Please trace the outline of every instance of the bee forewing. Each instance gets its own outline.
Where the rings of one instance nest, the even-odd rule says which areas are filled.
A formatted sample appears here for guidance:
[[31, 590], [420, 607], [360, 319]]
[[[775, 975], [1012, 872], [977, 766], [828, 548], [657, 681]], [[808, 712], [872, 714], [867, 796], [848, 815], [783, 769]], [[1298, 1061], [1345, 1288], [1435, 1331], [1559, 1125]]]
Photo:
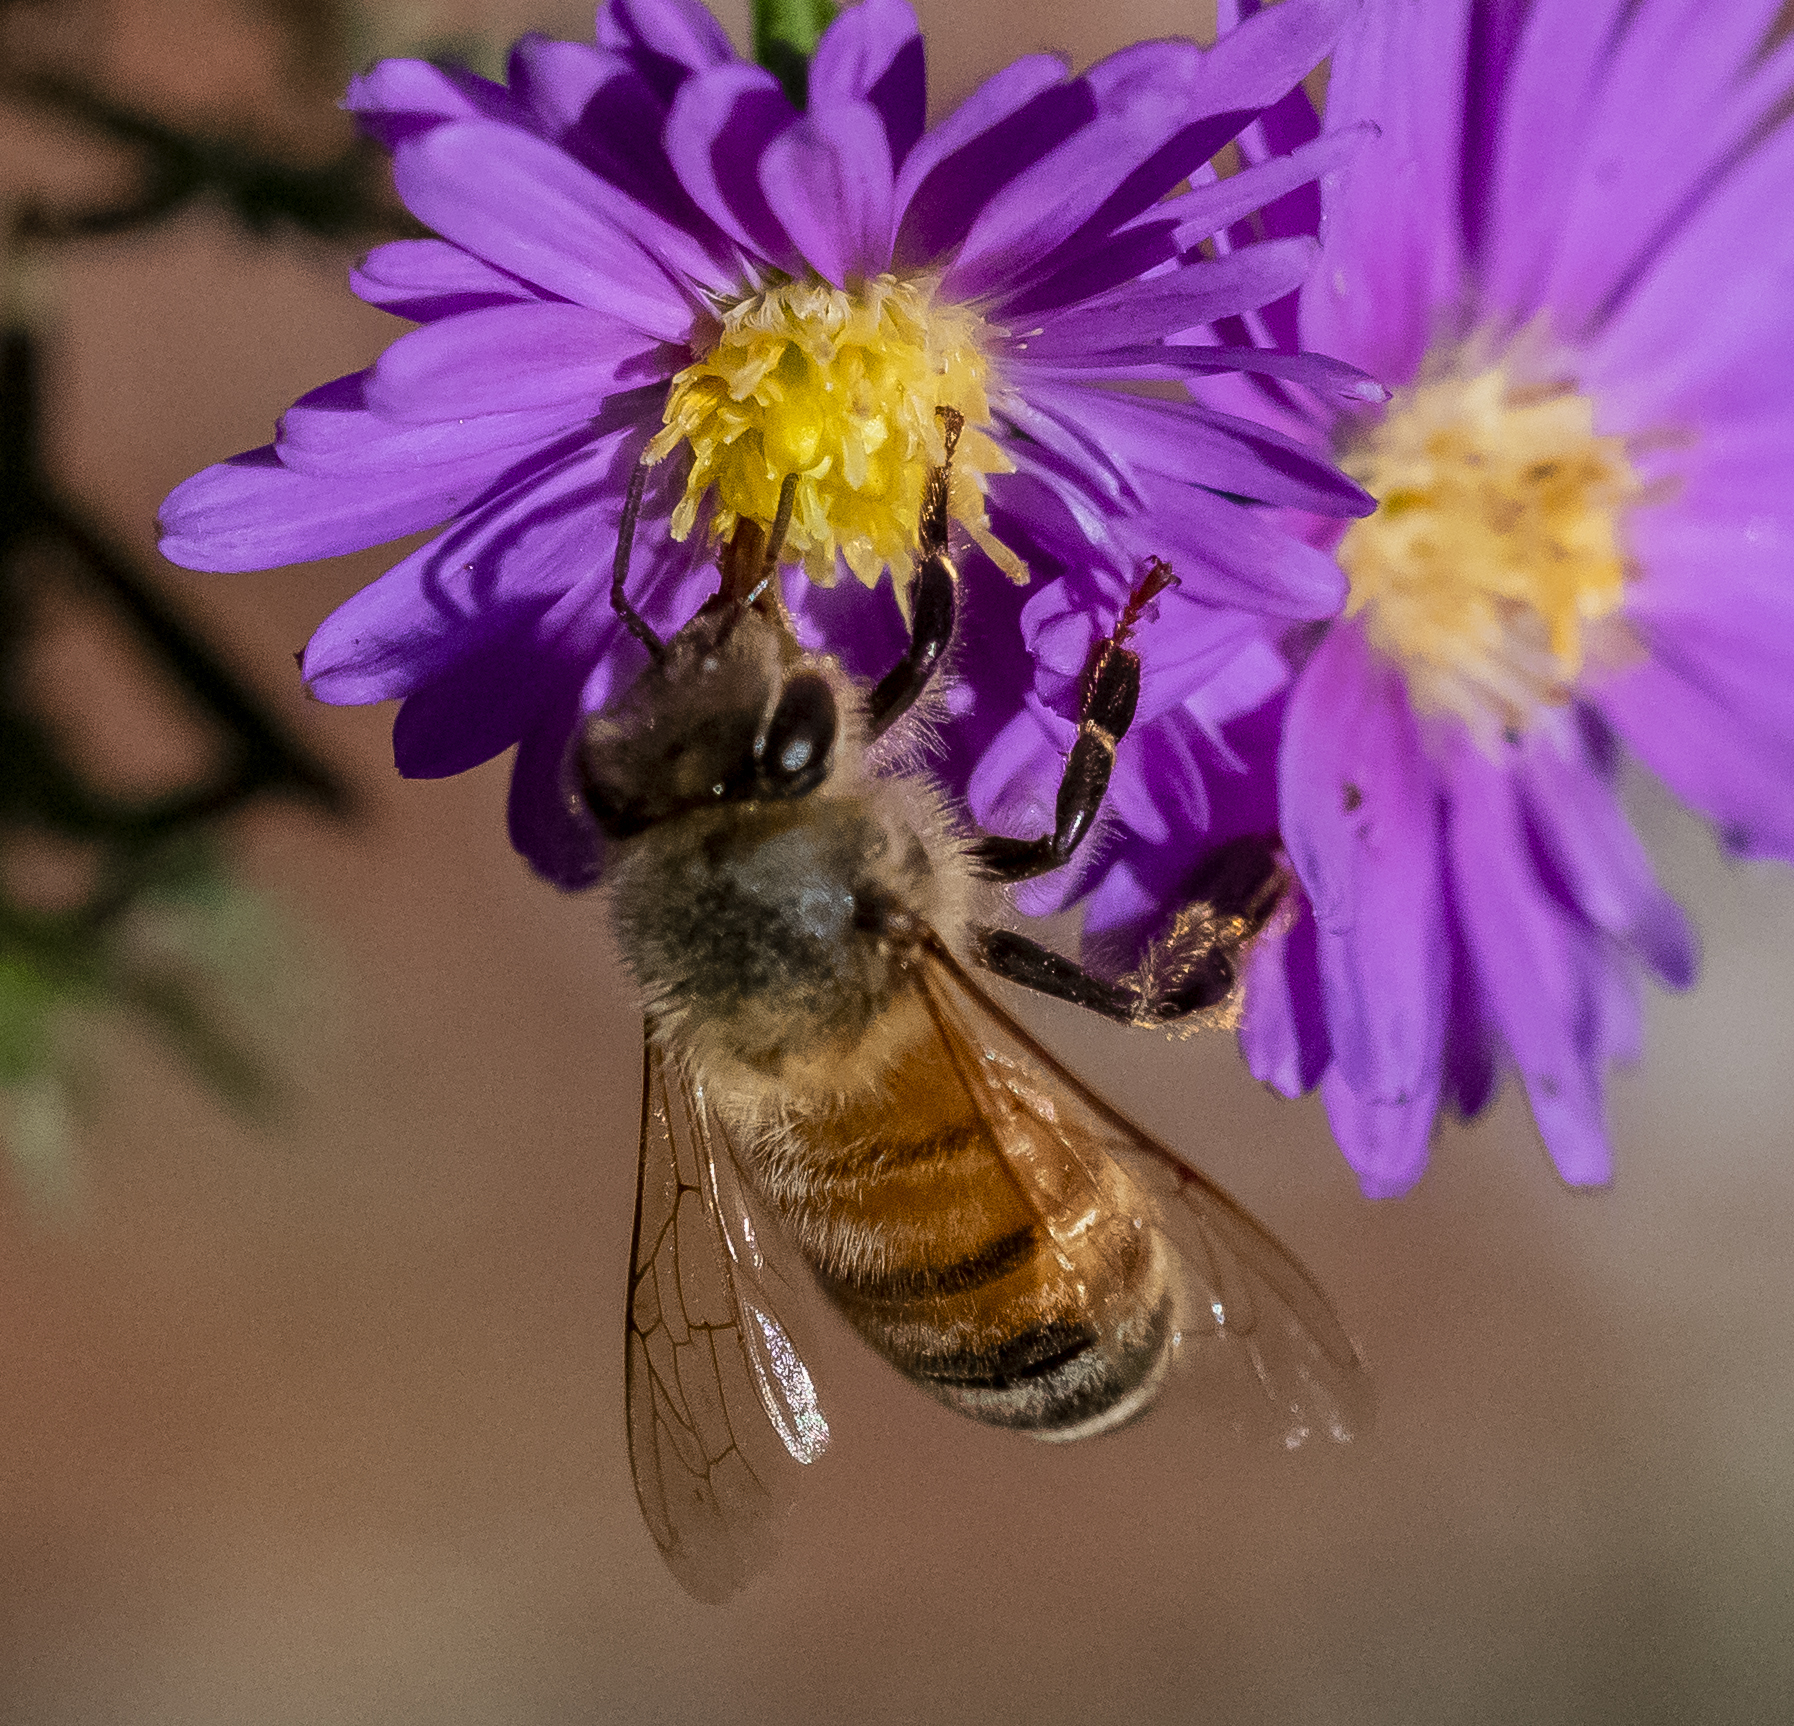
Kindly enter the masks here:
[[1280, 1242], [1227, 1194], [1103, 1101], [1015, 1021], [938, 941], [931, 945], [927, 987], [934, 1011], [1011, 1171], [1056, 1239], [1080, 1227], [1086, 1214], [1109, 1202], [1100, 1172], [1105, 1159], [1119, 1163], [1181, 1258], [1185, 1284], [1179, 1314], [1179, 1376], [1193, 1378], [1210, 1411], [1252, 1430], [1269, 1426], [1287, 1447], [1317, 1436], [1344, 1442], [1367, 1431], [1374, 1414], [1374, 1393], [1356, 1349], [1316, 1282]]
[[810, 1376], [774, 1310], [729, 1147], [712, 1115], [650, 1039], [644, 1061], [644, 1091], [636, 1223], [632, 1254], [625, 1377], [631, 1464], [644, 1521], [677, 1581], [701, 1601], [724, 1600], [767, 1562], [774, 1551], [771, 1518], [792, 1494], [799, 1464], [815, 1460], [829, 1440]]
[[718, 1235], [726, 1253], [745, 1352], [766, 1417], [791, 1456], [802, 1465], [815, 1461], [827, 1447], [831, 1435], [808, 1370], [773, 1308], [767, 1288], [775, 1273], [761, 1249], [762, 1231], [726, 1129], [710, 1115], [703, 1097], [684, 1086], [686, 1103], [707, 1147], [704, 1170]]

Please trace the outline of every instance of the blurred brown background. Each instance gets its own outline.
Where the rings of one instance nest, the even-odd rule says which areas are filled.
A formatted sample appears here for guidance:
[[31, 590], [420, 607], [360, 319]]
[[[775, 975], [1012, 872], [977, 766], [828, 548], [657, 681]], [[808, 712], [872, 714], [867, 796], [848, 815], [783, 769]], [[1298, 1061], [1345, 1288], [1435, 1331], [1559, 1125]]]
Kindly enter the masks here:
[[[1418, 1192], [1375, 1208], [1358, 1197], [1314, 1103], [1286, 1106], [1251, 1083], [1226, 1041], [1161, 1047], [1044, 1005], [1029, 1016], [1058, 1047], [1265, 1215], [1325, 1279], [1375, 1367], [1381, 1424], [1361, 1446], [1283, 1455], [1215, 1440], [1170, 1417], [1066, 1453], [976, 1429], [920, 1402], [838, 1337], [819, 1350], [840, 1440], [789, 1521], [780, 1566], [728, 1609], [695, 1607], [664, 1574], [633, 1506], [621, 1418], [621, 1313], [634, 1175], [639, 1031], [596, 906], [535, 882], [504, 841], [502, 762], [453, 782], [407, 785], [391, 772], [387, 714], [307, 704], [290, 657], [329, 608], [391, 561], [379, 553], [259, 576], [160, 575], [184, 606], [358, 787], [363, 818], [345, 830], [272, 806], [237, 827], [240, 869], [282, 908], [294, 952], [256, 1030], [299, 1089], [284, 1126], [251, 1131], [216, 1107], [150, 1042], [113, 1030], [93, 1042], [107, 1074], [81, 1141], [77, 1207], [57, 1222], [0, 1181], [0, 1721], [42, 1726], [337, 1726], [341, 1723], [782, 1722], [1772, 1722], [1794, 1717], [1794, 1290], [1786, 1245], [1794, 1228], [1794, 883], [1784, 871], [1733, 867], [1649, 784], [1635, 805], [1668, 879], [1698, 911], [1708, 956], [1697, 992], [1649, 1002], [1649, 1060], [1612, 1089], [1619, 1180], [1596, 1196], [1559, 1186], [1513, 1093], [1475, 1129], [1446, 1129]], [[246, 239], [206, 208], [151, 236], [70, 245], [29, 272], [51, 366], [53, 452], [61, 477], [148, 559], [162, 494], [195, 468], [260, 441], [293, 395], [370, 360], [398, 328], [345, 290], [354, 245]], [[259, 126], [286, 148], [329, 153], [347, 131], [251, 0], [72, 0], [6, 8], [6, 52], [39, 55], [175, 115]], [[1081, 63], [1139, 36], [1203, 27], [1188, 6], [925, 2], [937, 110], [1018, 51], [1055, 46]], [[98, 640], [52, 668], [120, 780], [154, 775], [168, 754], [150, 694], [114, 672]], [[588, 9], [562, 0], [418, 0], [368, 25], [375, 48], [447, 33], [587, 32]], [[54, 125], [0, 117], [1, 187], [104, 188], [114, 164]]]

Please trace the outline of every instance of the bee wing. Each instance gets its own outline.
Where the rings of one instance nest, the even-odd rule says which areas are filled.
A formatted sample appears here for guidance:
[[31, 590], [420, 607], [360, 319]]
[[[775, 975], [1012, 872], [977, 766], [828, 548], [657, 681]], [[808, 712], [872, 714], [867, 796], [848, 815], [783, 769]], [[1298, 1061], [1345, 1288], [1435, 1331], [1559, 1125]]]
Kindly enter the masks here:
[[685, 1077], [650, 1038], [646, 1047], [638, 1191], [631, 1264], [625, 1377], [631, 1466], [644, 1521], [675, 1577], [697, 1599], [717, 1603], [735, 1592], [773, 1553], [771, 1517], [796, 1483], [791, 1463], [807, 1464], [822, 1454], [830, 1437], [812, 1381], [767, 1295], [767, 1275], [732, 1149], [720, 1123]]
[[1157, 1221], [1181, 1251], [1188, 1283], [1179, 1347], [1207, 1391], [1224, 1400], [1244, 1372], [1260, 1405], [1245, 1424], [1262, 1425], [1267, 1412], [1283, 1443], [1292, 1448], [1319, 1434], [1342, 1442], [1367, 1431], [1375, 1412], [1373, 1391], [1355, 1347], [1314, 1279], [1268, 1230], [1218, 1186], [1124, 1117], [1066, 1068], [994, 1001], [938, 938], [931, 942], [925, 986], [937, 1024], [1012, 1174], [1030, 1196], [1051, 1237], [1065, 1242], [1110, 1204], [1100, 1177], [1102, 1157], [1117, 1160], [1158, 1207]]

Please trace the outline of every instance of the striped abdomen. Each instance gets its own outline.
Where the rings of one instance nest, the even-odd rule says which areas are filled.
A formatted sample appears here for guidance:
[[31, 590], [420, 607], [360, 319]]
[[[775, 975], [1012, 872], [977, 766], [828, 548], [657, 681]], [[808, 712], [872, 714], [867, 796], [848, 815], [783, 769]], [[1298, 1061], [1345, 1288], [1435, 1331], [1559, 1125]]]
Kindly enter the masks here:
[[1171, 1251], [1157, 1227], [1139, 1223], [1120, 1171], [1111, 1169], [1115, 1203], [1063, 1251], [1050, 1239], [1008, 1168], [942, 1044], [924, 1037], [874, 1096], [857, 1097], [764, 1145], [757, 1158], [761, 1184], [829, 1295], [872, 1347], [938, 1399], [978, 1420], [1066, 1440], [1119, 1425], [1148, 1406], [1169, 1361], [1175, 1325]]

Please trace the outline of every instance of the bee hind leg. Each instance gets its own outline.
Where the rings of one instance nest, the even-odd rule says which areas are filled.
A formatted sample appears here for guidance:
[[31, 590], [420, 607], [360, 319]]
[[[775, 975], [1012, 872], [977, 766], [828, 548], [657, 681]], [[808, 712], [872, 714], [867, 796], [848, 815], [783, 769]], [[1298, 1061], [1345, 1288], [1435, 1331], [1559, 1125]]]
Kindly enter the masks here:
[[981, 928], [974, 930], [974, 957], [981, 966], [1010, 981], [1120, 1021], [1151, 1027], [1192, 1020], [1196, 1025], [1227, 1024], [1237, 1019], [1239, 978], [1245, 951], [1282, 905], [1290, 879], [1277, 834], [1238, 837], [1211, 850], [1190, 881], [1190, 898], [1135, 971], [1113, 982], [1092, 974], [1077, 963], [1012, 930]]
[[1008, 981], [1123, 1022], [1135, 1022], [1141, 1003], [1138, 993], [1125, 982], [1111, 982], [1091, 974], [1075, 962], [1013, 930], [980, 926], [973, 931], [973, 957], [979, 965]]

